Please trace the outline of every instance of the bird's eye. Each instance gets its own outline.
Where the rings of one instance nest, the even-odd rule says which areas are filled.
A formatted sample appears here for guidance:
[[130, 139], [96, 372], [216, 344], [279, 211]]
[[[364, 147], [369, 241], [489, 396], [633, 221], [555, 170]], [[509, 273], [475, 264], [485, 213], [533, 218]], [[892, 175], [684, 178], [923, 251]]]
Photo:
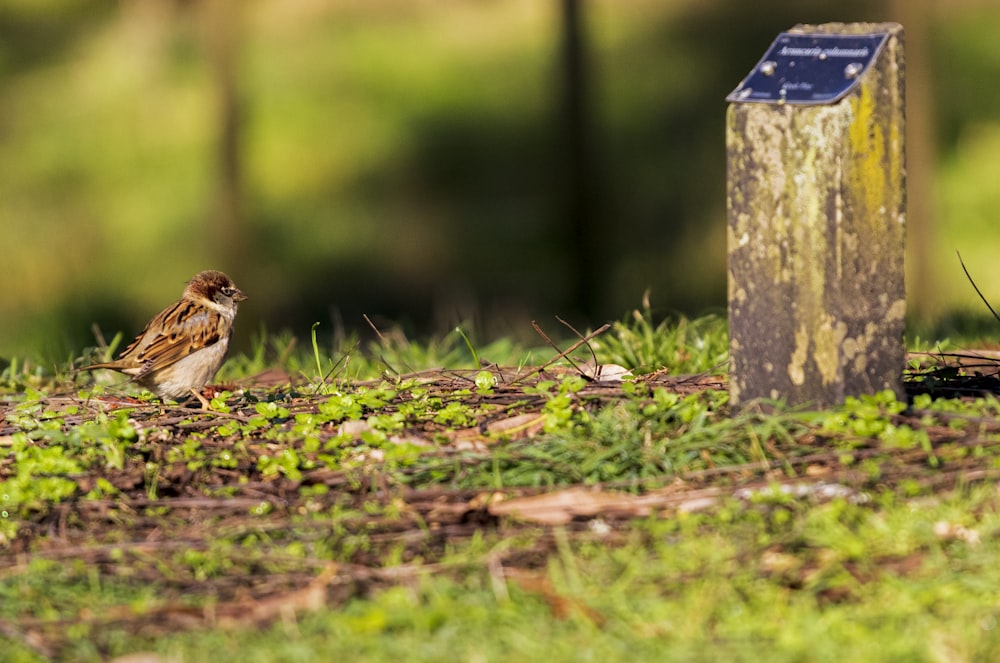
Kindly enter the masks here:
[[225, 295], [229, 297], [233, 296], [235, 289], [231, 287], [226, 286], [221, 288], [221, 292]]

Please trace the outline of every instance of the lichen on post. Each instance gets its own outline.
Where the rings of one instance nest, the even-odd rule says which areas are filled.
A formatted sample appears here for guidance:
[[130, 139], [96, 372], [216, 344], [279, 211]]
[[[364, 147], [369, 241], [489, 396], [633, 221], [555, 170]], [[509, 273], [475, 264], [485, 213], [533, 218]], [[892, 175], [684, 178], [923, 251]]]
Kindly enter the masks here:
[[[800, 44], [808, 36], [816, 36], [816, 49], [772, 46], [773, 60], [765, 58], [730, 98], [727, 114], [728, 283], [731, 363], [731, 400], [737, 404], [761, 398], [825, 406], [843, 401], [845, 397], [889, 389], [903, 397], [905, 291], [903, 262], [905, 223], [904, 93], [902, 28], [897, 23], [800, 25], [783, 34], [789, 44]], [[782, 66], [798, 76], [807, 70], [809, 53], [825, 73], [835, 66], [848, 78], [856, 77], [843, 96], [833, 101], [793, 101], [793, 96], [807, 97], [812, 82], [781, 71]], [[853, 61], [851, 55], [865, 49], [841, 46], [827, 35], [884, 35], [868, 61]], [[812, 87], [814, 96], [821, 97], [825, 79]]]

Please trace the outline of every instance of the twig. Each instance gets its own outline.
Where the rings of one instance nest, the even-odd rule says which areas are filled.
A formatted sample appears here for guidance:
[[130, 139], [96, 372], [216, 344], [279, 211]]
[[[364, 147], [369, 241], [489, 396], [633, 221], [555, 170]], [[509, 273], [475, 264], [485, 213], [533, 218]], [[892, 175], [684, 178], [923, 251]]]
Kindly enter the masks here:
[[[575, 334], [578, 338], [582, 339], [583, 335], [569, 323], [556, 315], [556, 319]], [[592, 356], [594, 364], [594, 374], [596, 377], [598, 370], [598, 362], [596, 354], [588, 342], [587, 347]]]
[[[373, 331], [374, 331], [383, 347], [387, 345], [387, 340], [367, 314], [363, 314], [363, 318], [368, 324]], [[389, 371], [394, 375], [399, 376], [400, 372], [390, 365], [384, 356], [380, 353], [379, 358]], [[407, 366], [405, 367], [409, 370], [413, 370]]]
[[55, 651], [48, 644], [44, 642], [40, 634], [36, 632], [30, 632], [19, 626], [11, 623], [5, 620], [0, 620], [0, 635], [13, 641], [19, 642], [24, 646], [46, 659], [53, 659], [55, 655]]
[[386, 339], [374, 323], [367, 314], [363, 314], [363, 318], [368, 324], [378, 337], [380, 341], [384, 343]]
[[969, 281], [977, 294], [984, 303], [993, 316], [1000, 322], [1000, 317], [990, 304], [978, 287], [971, 276], [962, 259], [960, 252], [956, 251], [960, 263]]
[[[579, 340], [571, 346], [540, 366], [514, 381], [514, 383], [518, 383], [543, 371], [552, 364], [568, 355], [584, 344], [608, 330], [612, 326], [607, 323]], [[544, 333], [538, 325], [536, 321], [532, 321], [533, 328], [553, 347], [558, 350], [558, 348]], [[578, 371], [581, 369], [574, 364]]]
[[339, 368], [342, 363], [344, 364], [344, 370], [346, 371], [351, 359], [352, 353], [358, 349], [360, 345], [360, 340], [355, 342], [354, 346], [337, 361], [324, 377], [324, 382]]
[[[560, 348], [539, 326], [536, 321], [532, 321], [532, 325], [535, 330], [552, 348], [558, 352], [560, 352]], [[562, 354], [578, 373], [586, 379], [588, 377], [583, 369], [578, 366], [568, 354], [569, 351]]]

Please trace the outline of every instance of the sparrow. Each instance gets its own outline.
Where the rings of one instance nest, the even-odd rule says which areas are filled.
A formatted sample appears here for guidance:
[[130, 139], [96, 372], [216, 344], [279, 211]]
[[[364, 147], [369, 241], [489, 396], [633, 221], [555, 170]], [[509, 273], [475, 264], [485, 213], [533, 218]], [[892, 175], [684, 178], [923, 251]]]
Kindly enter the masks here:
[[116, 360], [87, 366], [80, 370], [110, 369], [131, 376], [134, 381], [164, 399], [178, 400], [193, 394], [205, 403], [198, 390], [214, 378], [224, 359], [232, 332], [239, 302], [246, 300], [246, 296], [223, 271], [207, 270], [196, 274], [187, 284], [180, 299], [156, 315]]

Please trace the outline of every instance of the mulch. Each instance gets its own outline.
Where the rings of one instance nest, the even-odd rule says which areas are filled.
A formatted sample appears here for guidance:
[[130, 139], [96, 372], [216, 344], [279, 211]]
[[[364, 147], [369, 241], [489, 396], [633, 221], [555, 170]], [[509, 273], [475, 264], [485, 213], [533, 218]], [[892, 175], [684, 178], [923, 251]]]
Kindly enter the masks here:
[[[76, 399], [51, 397], [46, 409], [77, 405], [79, 414], [63, 417], [66, 428], [127, 405], [133, 425], [147, 431], [121, 468], [101, 468], [77, 478], [78, 496], [26, 518], [14, 540], [0, 543], [0, 582], [17, 582], [38, 559], [61, 563], [67, 576], [85, 584], [94, 571], [107, 583], [156, 588], [157, 600], [140, 608], [128, 603], [83, 610], [59, 620], [32, 614], [0, 621], [0, 633], [46, 656], [56, 656], [66, 642], [68, 625], [89, 625], [95, 632], [116, 627], [149, 637], [196, 628], [244, 628], [271, 624], [299, 612], [338, 605], [384, 587], [414, 582], [428, 574], [488, 573], [495, 582], [516, 582], [554, 604], [562, 600], [545, 588], [544, 567], [556, 547], [556, 529], [610, 546], [627, 537], [633, 518], [709, 509], [728, 499], [749, 499], [755, 492], [778, 489], [815, 501], [842, 497], [856, 501], [906, 480], [931, 491], [1000, 479], [1000, 471], [974, 453], [1000, 445], [1000, 419], [909, 409], [892, 422], [926, 430], [930, 447], [889, 450], [875, 440], [858, 442], [849, 465], [818, 436], [808, 441], [815, 453], [682, 474], [644, 485], [565, 486], [554, 488], [460, 489], [410, 486], [399, 468], [388, 470], [377, 460], [348, 470], [310, 469], [295, 478], [262, 474], [257, 463], [260, 454], [273, 453], [276, 444], [268, 439], [244, 440], [249, 456], [239, 458], [235, 467], [196, 467], [182, 461], [168, 462], [168, 451], [195, 433], [204, 449], [234, 443], [211, 432], [224, 420], [248, 421], [255, 413], [253, 400], [237, 401], [229, 414], [115, 399], [81, 403]], [[545, 395], [526, 393], [514, 370], [500, 372], [500, 382], [488, 393], [476, 393], [470, 371], [431, 371], [411, 376], [444, 395], [471, 388], [466, 401], [485, 413], [474, 425], [459, 431], [431, 425], [405, 432], [406, 439], [456, 466], [488, 460], [494, 432], [512, 421], [511, 436], [537, 434], [531, 423], [545, 402]], [[1000, 394], [998, 370], [991, 357], [945, 356], [908, 376], [907, 393], [970, 398]], [[314, 412], [327, 397], [307, 395], [290, 376], [271, 373], [245, 386], [255, 400], [276, 399], [292, 413]], [[497, 536], [523, 535], [524, 543], [475, 562], [450, 562], [447, 552], [456, 543], [485, 533]], [[684, 395], [727, 388], [726, 379], [717, 375], [675, 376], [663, 373], [643, 377], [651, 385]], [[624, 397], [619, 384], [591, 382], [577, 395], [595, 408]], [[83, 499], [102, 479], [119, 491], [105, 499]], [[0, 418], [0, 448], [16, 429]], [[13, 473], [13, 459], [0, 457], [0, 479]], [[531, 383], [554, 375], [544, 372], [531, 376]], [[865, 459], [877, 462], [879, 472], [873, 474]], [[10, 408], [0, 403], [0, 416]]]

